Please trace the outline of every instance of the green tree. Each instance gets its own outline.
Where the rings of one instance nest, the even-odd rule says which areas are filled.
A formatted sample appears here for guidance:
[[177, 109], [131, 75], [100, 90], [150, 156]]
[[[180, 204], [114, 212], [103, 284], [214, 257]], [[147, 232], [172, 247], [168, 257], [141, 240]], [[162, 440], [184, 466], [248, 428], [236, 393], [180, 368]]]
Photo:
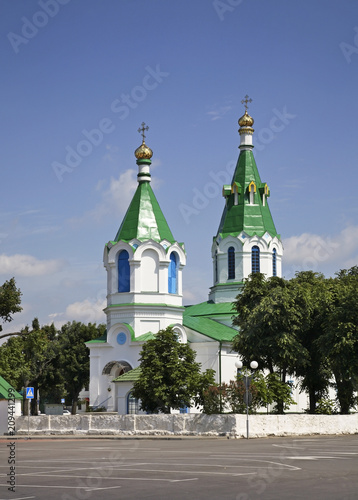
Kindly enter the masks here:
[[[253, 274], [245, 282], [244, 288], [234, 304], [238, 314], [232, 322], [239, 327], [240, 332], [234, 341], [233, 348], [243, 356], [246, 363], [253, 359], [257, 360], [262, 367], [268, 369], [271, 374], [278, 373], [281, 380], [285, 384], [287, 374], [294, 374], [300, 378], [300, 387], [309, 393], [309, 412], [315, 413], [318, 401], [327, 394], [331, 373], [330, 367], [318, 341], [324, 332], [323, 322], [331, 303], [331, 287], [323, 275], [309, 271], [297, 273], [291, 281], [276, 277], [267, 279], [261, 274]], [[284, 401], [278, 401], [277, 412], [283, 412]]]
[[[0, 347], [0, 374], [7, 380], [18, 390], [30, 386], [34, 387], [35, 395], [40, 387], [42, 378], [48, 366], [54, 357], [50, 340], [47, 335], [46, 331], [40, 328], [37, 318], [32, 321], [32, 330], [28, 326], [20, 332], [20, 335], [11, 338]], [[33, 413], [37, 414], [36, 397], [31, 403]], [[24, 414], [28, 414], [28, 406], [24, 405]]]
[[[5, 282], [0, 288], [0, 317], [3, 322], [11, 322], [13, 318], [12, 315], [22, 310], [21, 303], [21, 291], [16, 286], [15, 280], [16, 279], [12, 278]], [[2, 338], [15, 334], [2, 334], [0, 338]], [[0, 333], [2, 330], [2, 325], [0, 325]]]
[[331, 280], [333, 292], [331, 306], [325, 318], [324, 323], [325, 334], [319, 338], [319, 346], [321, 350], [326, 356], [330, 366], [334, 375], [336, 391], [341, 413], [346, 415], [357, 403], [357, 398], [353, 395], [357, 389], [358, 373], [358, 267], [355, 266], [348, 270], [342, 270], [338, 272], [335, 279]]
[[73, 321], [62, 326], [58, 336], [59, 358], [59, 363], [62, 377], [68, 398], [72, 406], [72, 414], [76, 414], [78, 397], [80, 392], [89, 382], [89, 350], [84, 343], [102, 336], [105, 330], [105, 325], [85, 324]]
[[326, 280], [322, 274], [311, 271], [297, 272], [295, 276], [290, 282], [291, 289], [294, 297], [296, 308], [303, 312], [302, 321], [299, 327], [298, 337], [301, 344], [305, 351], [305, 359], [298, 358], [295, 364], [295, 375], [300, 378], [300, 386], [302, 390], [307, 390], [309, 397], [309, 413], [316, 413], [319, 401], [326, 397], [330, 383], [332, 372], [329, 366], [327, 358], [320, 347], [320, 339], [324, 333], [324, 321], [330, 307], [332, 295], [332, 291], [331, 280]]
[[[65, 396], [72, 405], [72, 412], [76, 413], [76, 406], [79, 392], [89, 383], [89, 351], [84, 342], [100, 337], [104, 333], [105, 325], [86, 325], [76, 322], [65, 324], [59, 332], [53, 325], [40, 327], [37, 317], [32, 323], [32, 328], [26, 327], [21, 335], [11, 338], [0, 347], [0, 374], [18, 390], [24, 387], [33, 386], [35, 390], [39, 389], [41, 400], [48, 402], [59, 402], [61, 397]], [[36, 413], [36, 401], [32, 400], [32, 413]], [[27, 406], [25, 406], [23, 414], [27, 414]]]
[[175, 332], [170, 327], [158, 332], [155, 337], [144, 344], [140, 356], [140, 364], [141, 372], [139, 378], [134, 385], [133, 396], [141, 400], [141, 409], [153, 413], [159, 412], [170, 413], [171, 408], [178, 409], [188, 406], [194, 401], [200, 401], [205, 390], [205, 386], [213, 382], [213, 370], [200, 374], [200, 364], [195, 361], [196, 354], [188, 344], [179, 343]]
[[[242, 293], [238, 296], [234, 306], [238, 314], [233, 318], [233, 324], [239, 327], [239, 333], [233, 341], [233, 350], [238, 351], [243, 358], [244, 364], [249, 364], [254, 358], [263, 369], [268, 369], [271, 374], [279, 373], [281, 381], [285, 384], [287, 374], [294, 374], [298, 359], [302, 365], [307, 362], [308, 351], [301, 343], [299, 337], [301, 326], [305, 319], [305, 311], [296, 307], [295, 296], [288, 281], [277, 277], [267, 279], [260, 272], [249, 276], [245, 283]], [[284, 400], [277, 400], [278, 413], [284, 413]]]

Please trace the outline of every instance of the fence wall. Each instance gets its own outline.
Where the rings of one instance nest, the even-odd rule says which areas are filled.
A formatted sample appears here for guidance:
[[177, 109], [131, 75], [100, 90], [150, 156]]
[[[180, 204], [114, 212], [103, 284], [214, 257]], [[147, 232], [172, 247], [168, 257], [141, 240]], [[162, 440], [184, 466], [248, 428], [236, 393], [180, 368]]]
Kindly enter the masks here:
[[[69, 415], [62, 416], [52, 415], [30, 416], [30, 435], [116, 435], [131, 436], [142, 435], [203, 436], [211, 436], [246, 437], [246, 415], [237, 414], [215, 415], [194, 414], [146, 415], [91, 414]], [[292, 414], [288, 415], [249, 415], [249, 429], [250, 437], [281, 436], [307, 435], [318, 434], [353, 434], [358, 433], [358, 414], [346, 415], [301, 415]], [[16, 417], [16, 434], [21, 435], [28, 433], [28, 417]]]

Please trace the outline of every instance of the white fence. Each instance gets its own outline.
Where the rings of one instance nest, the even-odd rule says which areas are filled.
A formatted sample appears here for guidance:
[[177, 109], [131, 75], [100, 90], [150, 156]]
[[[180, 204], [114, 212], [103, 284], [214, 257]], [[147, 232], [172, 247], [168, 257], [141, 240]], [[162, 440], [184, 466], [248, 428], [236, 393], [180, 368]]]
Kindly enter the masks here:
[[[215, 415], [193, 414], [124, 415], [99, 413], [95, 414], [69, 415], [65, 416], [50, 415], [32, 416], [29, 420], [30, 435], [113, 435], [134, 436], [138, 435], [175, 436], [226, 436], [235, 438], [246, 437], [246, 415], [237, 414]], [[282, 436], [322, 434], [332, 435], [339, 434], [358, 434], [358, 414], [346, 415], [326, 415], [291, 414], [287, 415], [249, 415], [249, 429], [250, 437]], [[16, 417], [16, 435], [23, 435], [28, 433], [28, 417]]]

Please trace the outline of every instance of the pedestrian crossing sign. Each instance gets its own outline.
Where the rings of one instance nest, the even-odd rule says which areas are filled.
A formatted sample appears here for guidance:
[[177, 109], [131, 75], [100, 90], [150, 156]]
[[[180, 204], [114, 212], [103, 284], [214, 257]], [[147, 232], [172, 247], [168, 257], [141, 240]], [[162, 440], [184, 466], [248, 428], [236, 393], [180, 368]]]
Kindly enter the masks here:
[[26, 390], [26, 399], [33, 399], [34, 397], [34, 388], [32, 387], [27, 387]]

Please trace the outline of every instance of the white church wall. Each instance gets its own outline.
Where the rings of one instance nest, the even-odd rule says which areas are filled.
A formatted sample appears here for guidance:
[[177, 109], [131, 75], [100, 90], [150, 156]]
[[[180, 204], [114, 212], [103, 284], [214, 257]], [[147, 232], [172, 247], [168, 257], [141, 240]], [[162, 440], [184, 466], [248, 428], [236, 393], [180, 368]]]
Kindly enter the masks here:
[[159, 260], [157, 252], [152, 249], [148, 249], [143, 252], [141, 262], [141, 292], [159, 292]]
[[215, 377], [218, 377], [218, 342], [193, 342], [189, 345], [196, 353], [196, 361], [201, 364], [201, 371], [204, 372], [208, 369], [213, 369], [215, 372]]

